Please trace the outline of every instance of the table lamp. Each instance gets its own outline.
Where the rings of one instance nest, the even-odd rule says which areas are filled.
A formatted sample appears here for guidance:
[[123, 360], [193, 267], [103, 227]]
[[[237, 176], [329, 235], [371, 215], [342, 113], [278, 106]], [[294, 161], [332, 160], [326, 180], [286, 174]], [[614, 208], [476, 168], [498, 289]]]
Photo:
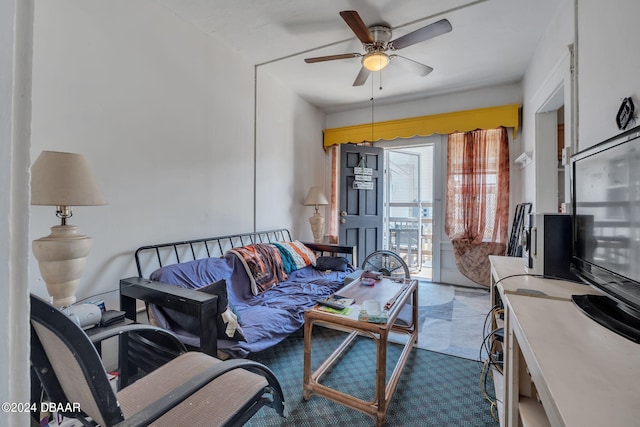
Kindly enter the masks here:
[[309, 191], [304, 202], [304, 206], [315, 206], [315, 214], [308, 219], [310, 223], [315, 242], [318, 243], [322, 241], [324, 228], [324, 218], [319, 213], [319, 205], [328, 205], [328, 202], [320, 187], [312, 186]]
[[93, 238], [79, 234], [77, 226], [67, 224], [67, 219], [72, 216], [72, 206], [85, 206], [106, 205], [107, 201], [98, 187], [86, 161], [82, 155], [73, 153], [43, 151], [31, 167], [31, 205], [56, 206], [56, 216], [61, 219], [61, 224], [51, 227], [51, 234], [47, 236], [33, 241], [32, 248], [35, 256], [39, 263], [39, 268], [49, 294], [53, 299], [53, 305], [57, 307], [68, 307], [76, 301], [75, 293], [85, 266], [86, 259], [92, 247]]

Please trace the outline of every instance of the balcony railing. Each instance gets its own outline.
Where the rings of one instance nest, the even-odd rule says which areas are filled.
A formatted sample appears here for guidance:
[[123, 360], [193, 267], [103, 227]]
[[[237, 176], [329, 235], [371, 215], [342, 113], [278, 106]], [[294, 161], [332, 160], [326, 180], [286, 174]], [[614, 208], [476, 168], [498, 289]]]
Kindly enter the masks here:
[[387, 220], [387, 226], [386, 243], [388, 248], [402, 257], [408, 265], [411, 272], [415, 274], [426, 268], [432, 268], [432, 237], [433, 231], [432, 203], [416, 203], [389, 203], [389, 210], [392, 214], [403, 211], [412, 213], [415, 215], [397, 216], [390, 215]]

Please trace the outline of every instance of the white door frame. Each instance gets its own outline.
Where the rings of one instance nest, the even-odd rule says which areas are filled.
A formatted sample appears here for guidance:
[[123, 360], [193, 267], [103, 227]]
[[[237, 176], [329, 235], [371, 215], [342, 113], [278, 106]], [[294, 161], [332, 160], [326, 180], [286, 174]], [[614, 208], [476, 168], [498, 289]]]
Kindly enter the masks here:
[[[384, 141], [376, 142], [375, 146], [381, 147], [387, 149], [411, 148], [426, 145], [432, 145], [434, 150], [433, 155], [432, 181], [433, 185], [433, 199], [432, 256], [432, 282], [439, 282], [441, 278], [441, 257], [442, 235], [444, 220], [444, 211], [443, 198], [444, 190], [443, 185], [446, 184], [443, 174], [446, 172], [443, 167], [441, 159], [443, 154], [443, 140], [445, 144], [448, 137], [436, 134], [426, 137], [415, 137], [410, 139], [404, 140]], [[446, 150], [444, 152], [446, 156]]]

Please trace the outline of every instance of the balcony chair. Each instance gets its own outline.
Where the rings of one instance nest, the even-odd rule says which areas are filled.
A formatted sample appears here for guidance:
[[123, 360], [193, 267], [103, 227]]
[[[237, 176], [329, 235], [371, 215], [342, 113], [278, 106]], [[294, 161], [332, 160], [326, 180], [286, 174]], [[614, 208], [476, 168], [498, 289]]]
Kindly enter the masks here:
[[[284, 401], [281, 386], [271, 370], [257, 362], [241, 359], [223, 361], [199, 352], [184, 352], [116, 393], [112, 388], [97, 350], [83, 330], [64, 313], [36, 296], [31, 295], [31, 364], [46, 394], [47, 400], [64, 409], [60, 414], [80, 420], [84, 425], [117, 426], [173, 426], [200, 425], [221, 426], [242, 425], [263, 406], [271, 407], [284, 418]], [[139, 331], [142, 325], [133, 324], [134, 330]]]

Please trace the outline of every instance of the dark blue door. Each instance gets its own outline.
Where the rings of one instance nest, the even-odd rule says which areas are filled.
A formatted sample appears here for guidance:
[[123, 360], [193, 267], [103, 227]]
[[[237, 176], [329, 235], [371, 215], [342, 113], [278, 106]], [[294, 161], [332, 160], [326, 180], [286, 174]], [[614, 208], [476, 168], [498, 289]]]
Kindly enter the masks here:
[[340, 177], [339, 244], [357, 245], [357, 260], [360, 264], [367, 255], [382, 248], [383, 236], [383, 161], [384, 156], [382, 148], [345, 144], [341, 146], [340, 165], [341, 172]]

